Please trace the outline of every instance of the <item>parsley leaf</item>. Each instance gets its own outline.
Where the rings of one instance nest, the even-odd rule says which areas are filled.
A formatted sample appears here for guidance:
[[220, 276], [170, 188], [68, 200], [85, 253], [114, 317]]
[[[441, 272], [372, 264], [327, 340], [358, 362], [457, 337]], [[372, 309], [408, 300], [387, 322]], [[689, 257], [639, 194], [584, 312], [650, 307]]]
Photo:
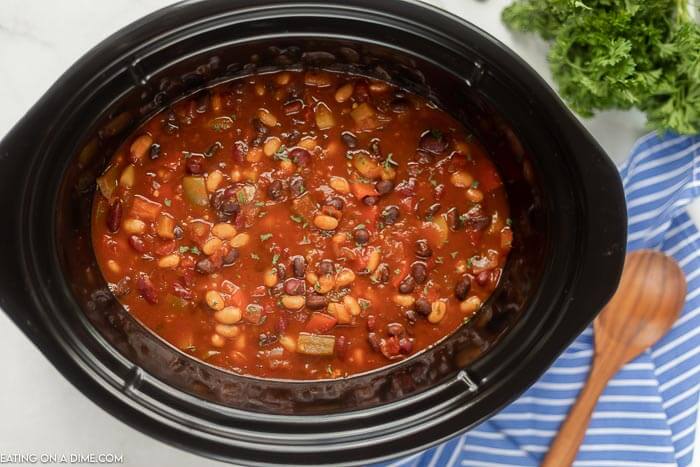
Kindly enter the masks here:
[[273, 235], [270, 233], [265, 233], [260, 235], [260, 240], [264, 242], [265, 241], [271, 239]]

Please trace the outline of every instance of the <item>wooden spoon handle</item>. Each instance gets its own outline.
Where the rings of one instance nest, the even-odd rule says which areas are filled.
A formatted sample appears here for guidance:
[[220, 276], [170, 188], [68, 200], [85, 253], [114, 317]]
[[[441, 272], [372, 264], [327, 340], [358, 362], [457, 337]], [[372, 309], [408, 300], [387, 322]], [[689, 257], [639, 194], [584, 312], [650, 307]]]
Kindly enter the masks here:
[[581, 391], [575, 403], [569, 412], [542, 463], [540, 467], [560, 467], [571, 466], [577, 455], [579, 448], [582, 443], [594, 409], [599, 397], [605, 388], [610, 378], [615, 374], [616, 370], [605, 363], [599, 363], [601, 359], [594, 358], [593, 365], [590, 371], [587, 382]]

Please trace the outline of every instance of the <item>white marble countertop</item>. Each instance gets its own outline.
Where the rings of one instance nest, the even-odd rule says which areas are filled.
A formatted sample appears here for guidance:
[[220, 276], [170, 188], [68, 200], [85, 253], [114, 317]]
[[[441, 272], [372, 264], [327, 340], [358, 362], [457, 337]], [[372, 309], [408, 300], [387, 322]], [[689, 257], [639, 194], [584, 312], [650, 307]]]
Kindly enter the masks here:
[[[4, 314], [0, 312], [0, 385], [2, 389], [0, 400], [0, 453], [123, 453], [125, 466], [192, 466], [203, 467], [223, 464], [181, 451], [149, 438], [112, 417], [88, 400], [63, 378]], [[111, 33], [144, 15], [171, 3], [171, 0], [119, 0], [110, 2], [87, 0], [0, 0], [0, 138], [74, 61]], [[516, 51], [551, 83], [545, 56], [545, 45], [533, 36], [512, 35], [500, 21], [500, 11], [510, 0], [431, 0], [436, 4], [466, 18], [492, 34]], [[624, 159], [636, 138], [643, 134], [643, 116], [636, 112], [606, 112], [583, 122], [616, 162]]]

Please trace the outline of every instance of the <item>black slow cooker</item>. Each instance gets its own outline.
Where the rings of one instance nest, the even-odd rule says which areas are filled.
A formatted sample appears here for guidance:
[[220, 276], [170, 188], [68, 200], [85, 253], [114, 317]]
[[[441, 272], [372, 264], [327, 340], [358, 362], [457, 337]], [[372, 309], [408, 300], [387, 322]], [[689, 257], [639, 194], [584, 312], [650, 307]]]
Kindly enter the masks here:
[[[243, 464], [363, 464], [412, 453], [467, 430], [497, 412], [531, 385], [596, 315], [616, 288], [624, 259], [626, 222], [624, 198], [617, 171], [604, 152], [533, 70], [492, 37], [467, 22], [438, 9], [414, 1], [338, 0], [212, 0], [184, 2], [155, 12], [106, 39], [71, 67], [0, 143], [0, 210], [5, 220], [0, 233], [0, 306], [69, 381], [108, 412], [151, 436], [205, 456]], [[118, 144], [143, 120], [177, 98], [224, 79], [279, 69], [327, 68], [383, 79], [433, 99], [478, 135], [499, 168], [510, 199], [515, 242], [498, 289], [476, 317], [436, 345], [400, 363], [341, 380], [289, 381], [240, 376], [191, 358], [148, 331], [116, 302], [100, 273], [90, 244], [90, 207], [97, 177]]]

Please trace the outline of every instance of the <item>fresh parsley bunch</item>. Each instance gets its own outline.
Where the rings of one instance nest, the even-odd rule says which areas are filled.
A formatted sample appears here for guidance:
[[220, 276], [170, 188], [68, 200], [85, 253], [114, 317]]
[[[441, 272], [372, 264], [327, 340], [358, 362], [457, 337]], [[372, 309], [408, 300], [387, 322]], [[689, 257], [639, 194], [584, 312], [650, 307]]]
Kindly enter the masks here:
[[525, 32], [536, 32], [551, 43], [549, 62], [561, 95], [574, 110], [583, 116], [590, 116], [599, 110], [615, 108], [626, 109], [637, 107], [646, 113], [650, 127], [664, 131], [668, 130], [683, 134], [700, 133], [700, 27], [689, 14], [687, 0], [517, 0], [503, 11], [503, 19], [510, 28]]

